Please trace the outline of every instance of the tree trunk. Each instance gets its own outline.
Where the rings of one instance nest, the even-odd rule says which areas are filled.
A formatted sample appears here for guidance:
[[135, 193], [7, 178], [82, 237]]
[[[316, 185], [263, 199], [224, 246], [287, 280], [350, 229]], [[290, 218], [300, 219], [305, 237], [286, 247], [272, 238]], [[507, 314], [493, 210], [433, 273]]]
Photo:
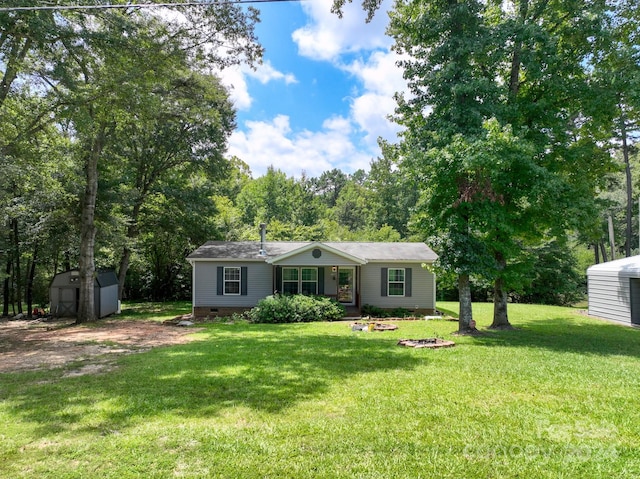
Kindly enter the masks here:
[[493, 321], [489, 329], [513, 329], [513, 328], [508, 319], [508, 313], [507, 308], [508, 304], [507, 299], [507, 291], [506, 291], [504, 278], [498, 276], [494, 283], [494, 295], [493, 299], [494, 303], [494, 310]]
[[466, 274], [460, 274], [458, 278], [459, 302], [459, 328], [458, 332], [463, 334], [477, 331], [475, 327], [475, 323], [472, 316], [472, 306], [470, 284], [469, 276]]
[[64, 260], [63, 264], [64, 268], [64, 271], [69, 271], [71, 268], [71, 262], [70, 255], [69, 251], [65, 251], [64, 254]]
[[625, 169], [626, 183], [626, 226], [625, 257], [631, 257], [632, 233], [633, 201], [633, 195], [632, 180], [630, 164], [628, 143], [626, 127], [626, 120], [624, 110], [620, 107], [622, 112], [621, 119], [621, 127], [622, 151]]
[[33, 286], [36, 268], [37, 257], [38, 249], [38, 243], [36, 242], [34, 246], [33, 256], [30, 267], [28, 269], [28, 273], [26, 285], [26, 293], [25, 291], [28, 313], [28, 317], [32, 317], [33, 305]]
[[3, 289], [3, 316], [9, 316], [10, 291], [10, 281], [12, 265], [12, 259], [10, 253], [7, 256], [6, 271], [6, 276], [4, 280]]
[[22, 280], [21, 276], [20, 253], [18, 219], [11, 219], [13, 235], [14, 258], [15, 288], [15, 298], [18, 308], [18, 314], [22, 313]]
[[123, 299], [123, 294], [125, 282], [130, 260], [131, 252], [130, 247], [124, 247], [122, 256], [120, 262], [118, 274], [118, 279], [119, 283], [118, 288], [118, 298], [121, 302]]
[[90, 150], [86, 153], [85, 164], [85, 190], [82, 198], [81, 231], [79, 265], [80, 281], [78, 310], [76, 324], [96, 320], [94, 294], [95, 268], [94, 253], [96, 229], [95, 224], [95, 212], [98, 187], [98, 161], [104, 145], [105, 129], [102, 125], [92, 142]]
[[[132, 241], [136, 239], [139, 235], [138, 220], [144, 199], [146, 196], [147, 189], [142, 187], [142, 192], [134, 205], [131, 216], [130, 221], [131, 222], [127, 230], [127, 238]], [[131, 249], [128, 245], [123, 248], [123, 251], [118, 272], [118, 279], [119, 283], [118, 290], [118, 299], [122, 300], [127, 271], [129, 267], [131, 254], [132, 253]]]
[[606, 248], [604, 242], [601, 241], [599, 244], [603, 260], [604, 263], [605, 261], [605, 264], [608, 260], [606, 252]]

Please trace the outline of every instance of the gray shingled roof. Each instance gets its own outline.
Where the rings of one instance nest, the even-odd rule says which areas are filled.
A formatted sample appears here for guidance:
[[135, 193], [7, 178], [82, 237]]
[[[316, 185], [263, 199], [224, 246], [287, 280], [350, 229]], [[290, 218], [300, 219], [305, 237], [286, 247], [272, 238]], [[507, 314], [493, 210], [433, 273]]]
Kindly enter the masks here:
[[[341, 242], [317, 242], [319, 248], [324, 245], [347, 254], [361, 258], [367, 261], [405, 261], [432, 262], [437, 259], [437, 255], [424, 243]], [[209, 241], [197, 249], [186, 258], [190, 260], [222, 259], [245, 260], [269, 260], [312, 244], [312, 242], [268, 242], [264, 244], [266, 253], [265, 257], [259, 254], [260, 242], [245, 241], [241, 242]]]

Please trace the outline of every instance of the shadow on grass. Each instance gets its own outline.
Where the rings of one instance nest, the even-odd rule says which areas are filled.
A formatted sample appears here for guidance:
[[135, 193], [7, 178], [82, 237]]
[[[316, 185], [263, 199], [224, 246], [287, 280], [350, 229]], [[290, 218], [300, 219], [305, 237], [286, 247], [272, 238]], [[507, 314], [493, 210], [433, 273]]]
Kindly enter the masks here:
[[[396, 346], [396, 342], [381, 338], [364, 338], [351, 335], [308, 334], [304, 330], [286, 325], [263, 326], [237, 324], [210, 326], [205, 340], [179, 346], [156, 349], [144, 354], [133, 355], [122, 359], [120, 368], [107, 374], [58, 379], [45, 384], [23, 381], [14, 389], [10, 403], [16, 416], [39, 424], [39, 434], [57, 433], [68, 428], [70, 424], [86, 422], [88, 430], [118, 429], [165, 413], [193, 417], [208, 417], [220, 414], [225, 408], [239, 406], [270, 413], [278, 413], [300, 402], [326, 392], [333, 385], [355, 376], [371, 372], [413, 368], [417, 363], [424, 364], [424, 359]], [[86, 419], [93, 414], [102, 419], [95, 419]]]
[[189, 313], [191, 312], [191, 301], [174, 301], [172, 302], [126, 302], [122, 304], [122, 309], [120, 315], [111, 316], [111, 319], [120, 319], [124, 320], [139, 319], [148, 319], [157, 316], [168, 318]]
[[483, 334], [473, 338], [473, 343], [488, 346], [504, 346], [549, 349], [549, 350], [590, 355], [600, 355], [604, 356], [619, 355], [634, 357], [640, 357], [640, 330], [619, 325], [584, 318], [563, 316], [531, 321], [518, 321], [514, 330], [501, 331], [483, 330]]

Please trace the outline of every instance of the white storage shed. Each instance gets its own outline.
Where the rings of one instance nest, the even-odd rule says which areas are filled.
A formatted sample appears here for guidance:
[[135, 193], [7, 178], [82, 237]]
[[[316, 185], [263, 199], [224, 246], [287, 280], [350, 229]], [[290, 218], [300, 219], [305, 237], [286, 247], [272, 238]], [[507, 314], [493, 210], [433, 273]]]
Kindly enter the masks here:
[[588, 311], [589, 315], [611, 320], [626, 324], [640, 325], [640, 255], [590, 266], [587, 270], [588, 284]]

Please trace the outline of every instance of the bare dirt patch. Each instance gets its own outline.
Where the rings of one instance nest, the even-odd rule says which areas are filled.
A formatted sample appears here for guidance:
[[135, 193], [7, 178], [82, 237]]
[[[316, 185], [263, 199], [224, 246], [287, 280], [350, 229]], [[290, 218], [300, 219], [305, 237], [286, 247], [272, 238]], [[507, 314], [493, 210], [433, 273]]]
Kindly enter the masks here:
[[152, 348], [187, 343], [193, 339], [188, 335], [198, 330], [190, 327], [185, 328], [148, 321], [101, 320], [94, 323], [75, 325], [73, 319], [66, 319], [42, 321], [38, 320], [11, 320], [1, 319], [0, 324], [0, 373], [60, 368], [73, 365], [73, 370], [68, 371], [66, 375], [76, 375], [96, 373], [110, 369], [116, 356], [146, 351]]

